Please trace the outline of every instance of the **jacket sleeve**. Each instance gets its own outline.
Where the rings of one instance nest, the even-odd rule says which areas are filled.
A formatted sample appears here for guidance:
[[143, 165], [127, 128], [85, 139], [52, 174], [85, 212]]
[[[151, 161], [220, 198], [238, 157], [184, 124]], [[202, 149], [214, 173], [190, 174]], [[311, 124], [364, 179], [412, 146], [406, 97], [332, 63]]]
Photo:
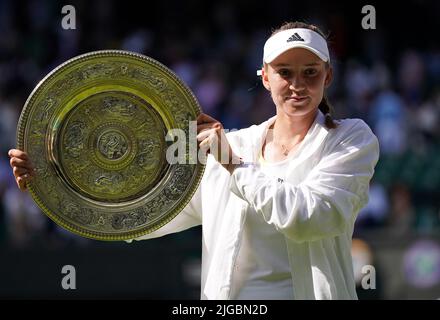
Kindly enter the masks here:
[[341, 234], [353, 226], [357, 213], [368, 201], [369, 183], [379, 156], [379, 147], [377, 139], [370, 129], [363, 121], [358, 121], [338, 143], [332, 146], [325, 153], [318, 164], [313, 168], [303, 182], [295, 186], [290, 183], [266, 176], [257, 166], [243, 167], [238, 167], [231, 176], [231, 191], [254, 207], [257, 213], [261, 214], [267, 223], [272, 224], [281, 232], [294, 241], [298, 242], [318, 240], [327, 237], [333, 237]]
[[130, 243], [134, 240], [145, 240], [149, 239], [156, 238], [166, 235], [179, 232], [201, 224], [202, 222], [202, 216], [201, 193], [201, 183], [200, 183], [195, 193], [188, 204], [186, 206], [175, 218], [157, 230], [151, 233], [135, 239], [126, 240], [126, 242]]

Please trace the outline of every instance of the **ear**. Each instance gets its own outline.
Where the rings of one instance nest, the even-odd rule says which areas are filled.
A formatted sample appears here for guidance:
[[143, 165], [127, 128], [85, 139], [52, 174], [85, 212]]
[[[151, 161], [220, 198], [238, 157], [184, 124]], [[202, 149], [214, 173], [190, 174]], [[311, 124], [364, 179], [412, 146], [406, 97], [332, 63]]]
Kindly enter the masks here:
[[265, 69], [267, 69], [263, 66], [261, 70], [262, 71], [261, 76], [263, 86], [269, 91], [270, 91], [270, 86], [268, 78], [268, 75]]
[[327, 69], [327, 72], [324, 84], [325, 88], [327, 88], [331, 83], [333, 79], [333, 69], [330, 65]]

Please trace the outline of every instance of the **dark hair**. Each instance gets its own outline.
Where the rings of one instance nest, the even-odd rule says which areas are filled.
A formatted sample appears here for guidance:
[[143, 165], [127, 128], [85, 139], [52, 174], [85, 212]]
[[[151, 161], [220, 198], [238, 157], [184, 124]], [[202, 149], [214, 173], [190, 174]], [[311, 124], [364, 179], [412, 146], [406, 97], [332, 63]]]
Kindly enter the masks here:
[[[295, 28], [303, 28], [312, 30], [320, 34], [326, 41], [328, 37], [316, 26], [312, 24], [308, 24], [303, 22], [295, 21], [297, 22], [286, 22], [282, 24], [279, 28], [273, 30], [271, 36], [272, 36], [279, 32]], [[325, 124], [327, 128], [331, 129], [337, 127], [337, 125], [334, 121], [332, 116], [333, 108], [324, 93], [324, 95], [318, 107], [325, 116]], [[326, 62], [326, 66], [329, 67], [329, 62]]]

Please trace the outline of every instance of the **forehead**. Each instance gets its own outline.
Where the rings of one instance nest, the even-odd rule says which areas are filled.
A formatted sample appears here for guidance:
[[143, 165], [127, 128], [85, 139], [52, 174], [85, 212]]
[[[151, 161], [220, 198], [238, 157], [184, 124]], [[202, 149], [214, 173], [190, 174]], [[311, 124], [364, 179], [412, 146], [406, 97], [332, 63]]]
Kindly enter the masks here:
[[281, 54], [274, 60], [269, 64], [273, 67], [286, 66], [293, 66], [314, 65], [323, 65], [326, 63], [322, 60], [315, 54], [309, 50], [302, 48], [292, 48]]

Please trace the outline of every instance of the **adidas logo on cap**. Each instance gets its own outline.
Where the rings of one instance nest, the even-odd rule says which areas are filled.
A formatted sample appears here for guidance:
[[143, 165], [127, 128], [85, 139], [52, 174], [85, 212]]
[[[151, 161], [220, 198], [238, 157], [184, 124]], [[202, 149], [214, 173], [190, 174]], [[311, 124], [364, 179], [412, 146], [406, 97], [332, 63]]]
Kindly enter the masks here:
[[287, 42], [298, 41], [305, 41], [299, 34], [295, 32], [288, 40], [287, 38]]

